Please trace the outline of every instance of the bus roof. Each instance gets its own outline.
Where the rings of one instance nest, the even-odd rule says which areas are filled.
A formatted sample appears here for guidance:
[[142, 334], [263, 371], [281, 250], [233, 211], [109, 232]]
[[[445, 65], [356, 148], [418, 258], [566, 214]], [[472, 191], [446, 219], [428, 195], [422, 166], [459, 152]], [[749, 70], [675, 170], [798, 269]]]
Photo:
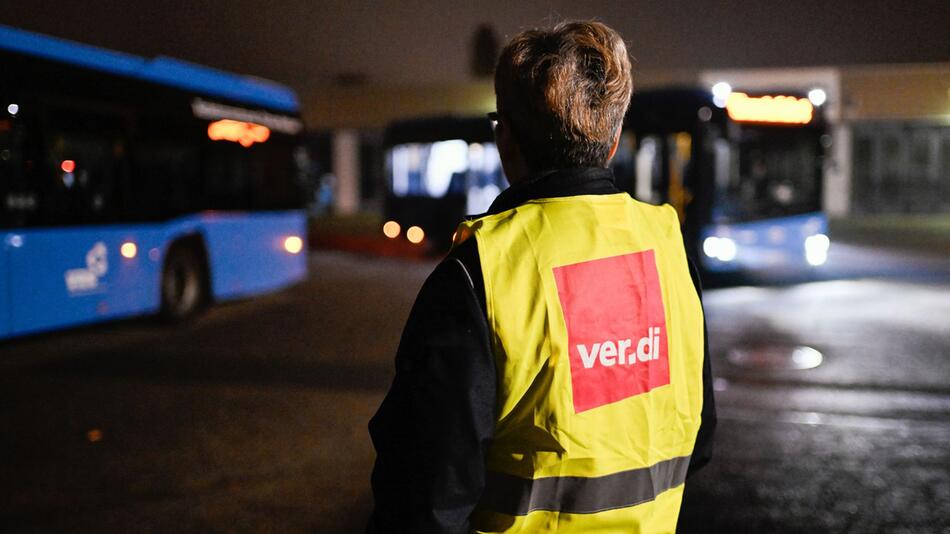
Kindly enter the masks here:
[[296, 95], [289, 87], [271, 81], [229, 73], [171, 58], [161, 56], [150, 59], [0, 25], [0, 49], [33, 56], [146, 81], [280, 111], [294, 113], [298, 111], [299, 105]]

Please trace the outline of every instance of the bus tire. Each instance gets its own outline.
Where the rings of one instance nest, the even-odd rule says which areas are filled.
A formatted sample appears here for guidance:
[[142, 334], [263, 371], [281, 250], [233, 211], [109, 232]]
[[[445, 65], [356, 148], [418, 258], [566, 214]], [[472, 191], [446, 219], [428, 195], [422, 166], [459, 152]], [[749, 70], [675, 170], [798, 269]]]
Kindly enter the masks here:
[[204, 256], [195, 246], [181, 245], [174, 246], [170, 249], [163, 266], [161, 281], [161, 306], [160, 315], [163, 320], [171, 323], [183, 321], [193, 316], [205, 306], [209, 299], [209, 293]]

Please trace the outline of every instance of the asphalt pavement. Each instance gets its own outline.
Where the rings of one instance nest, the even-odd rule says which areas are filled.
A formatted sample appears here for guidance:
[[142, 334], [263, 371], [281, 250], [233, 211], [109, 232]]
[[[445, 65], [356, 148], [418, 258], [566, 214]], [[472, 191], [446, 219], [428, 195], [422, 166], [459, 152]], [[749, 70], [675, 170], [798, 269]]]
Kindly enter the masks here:
[[742, 287], [709, 291], [705, 300], [719, 417], [714, 461], [688, 483], [682, 532], [731, 532], [950, 533], [950, 376], [950, 286], [940, 283], [874, 278], [826, 281], [790, 286]]
[[[365, 428], [392, 379], [392, 357], [412, 300], [434, 263], [319, 251], [311, 256], [311, 277], [306, 282], [271, 296], [215, 306], [192, 323], [168, 327], [142, 319], [4, 342], [0, 354], [0, 532], [360, 532], [370, 505], [369, 476], [374, 454]], [[713, 462], [688, 482], [681, 532], [773, 532], [950, 533], [950, 321], [950, 287], [935, 264], [930, 273], [711, 290], [705, 296], [720, 418]]]

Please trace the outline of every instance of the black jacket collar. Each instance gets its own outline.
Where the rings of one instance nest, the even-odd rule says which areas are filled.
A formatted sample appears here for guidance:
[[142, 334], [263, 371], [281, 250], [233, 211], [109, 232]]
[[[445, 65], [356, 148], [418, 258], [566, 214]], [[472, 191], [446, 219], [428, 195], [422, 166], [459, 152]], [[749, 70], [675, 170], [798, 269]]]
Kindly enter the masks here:
[[598, 168], [575, 168], [542, 172], [534, 175], [522, 182], [508, 188], [499, 195], [491, 205], [487, 213], [488, 215], [495, 214], [512, 209], [528, 201], [543, 198], [551, 198], [580, 195], [590, 195], [613, 194], [621, 192], [615, 185], [612, 169]]

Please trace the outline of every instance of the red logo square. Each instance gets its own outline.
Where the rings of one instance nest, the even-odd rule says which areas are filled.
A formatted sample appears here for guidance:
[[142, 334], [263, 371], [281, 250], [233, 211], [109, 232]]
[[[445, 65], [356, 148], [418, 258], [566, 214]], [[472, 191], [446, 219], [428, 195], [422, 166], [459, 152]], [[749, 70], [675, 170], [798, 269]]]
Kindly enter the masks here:
[[664, 307], [653, 250], [639, 252], [604, 258], [554, 268], [554, 275], [568, 333], [569, 355], [574, 408], [578, 413], [644, 393], [669, 383], [668, 350]]

